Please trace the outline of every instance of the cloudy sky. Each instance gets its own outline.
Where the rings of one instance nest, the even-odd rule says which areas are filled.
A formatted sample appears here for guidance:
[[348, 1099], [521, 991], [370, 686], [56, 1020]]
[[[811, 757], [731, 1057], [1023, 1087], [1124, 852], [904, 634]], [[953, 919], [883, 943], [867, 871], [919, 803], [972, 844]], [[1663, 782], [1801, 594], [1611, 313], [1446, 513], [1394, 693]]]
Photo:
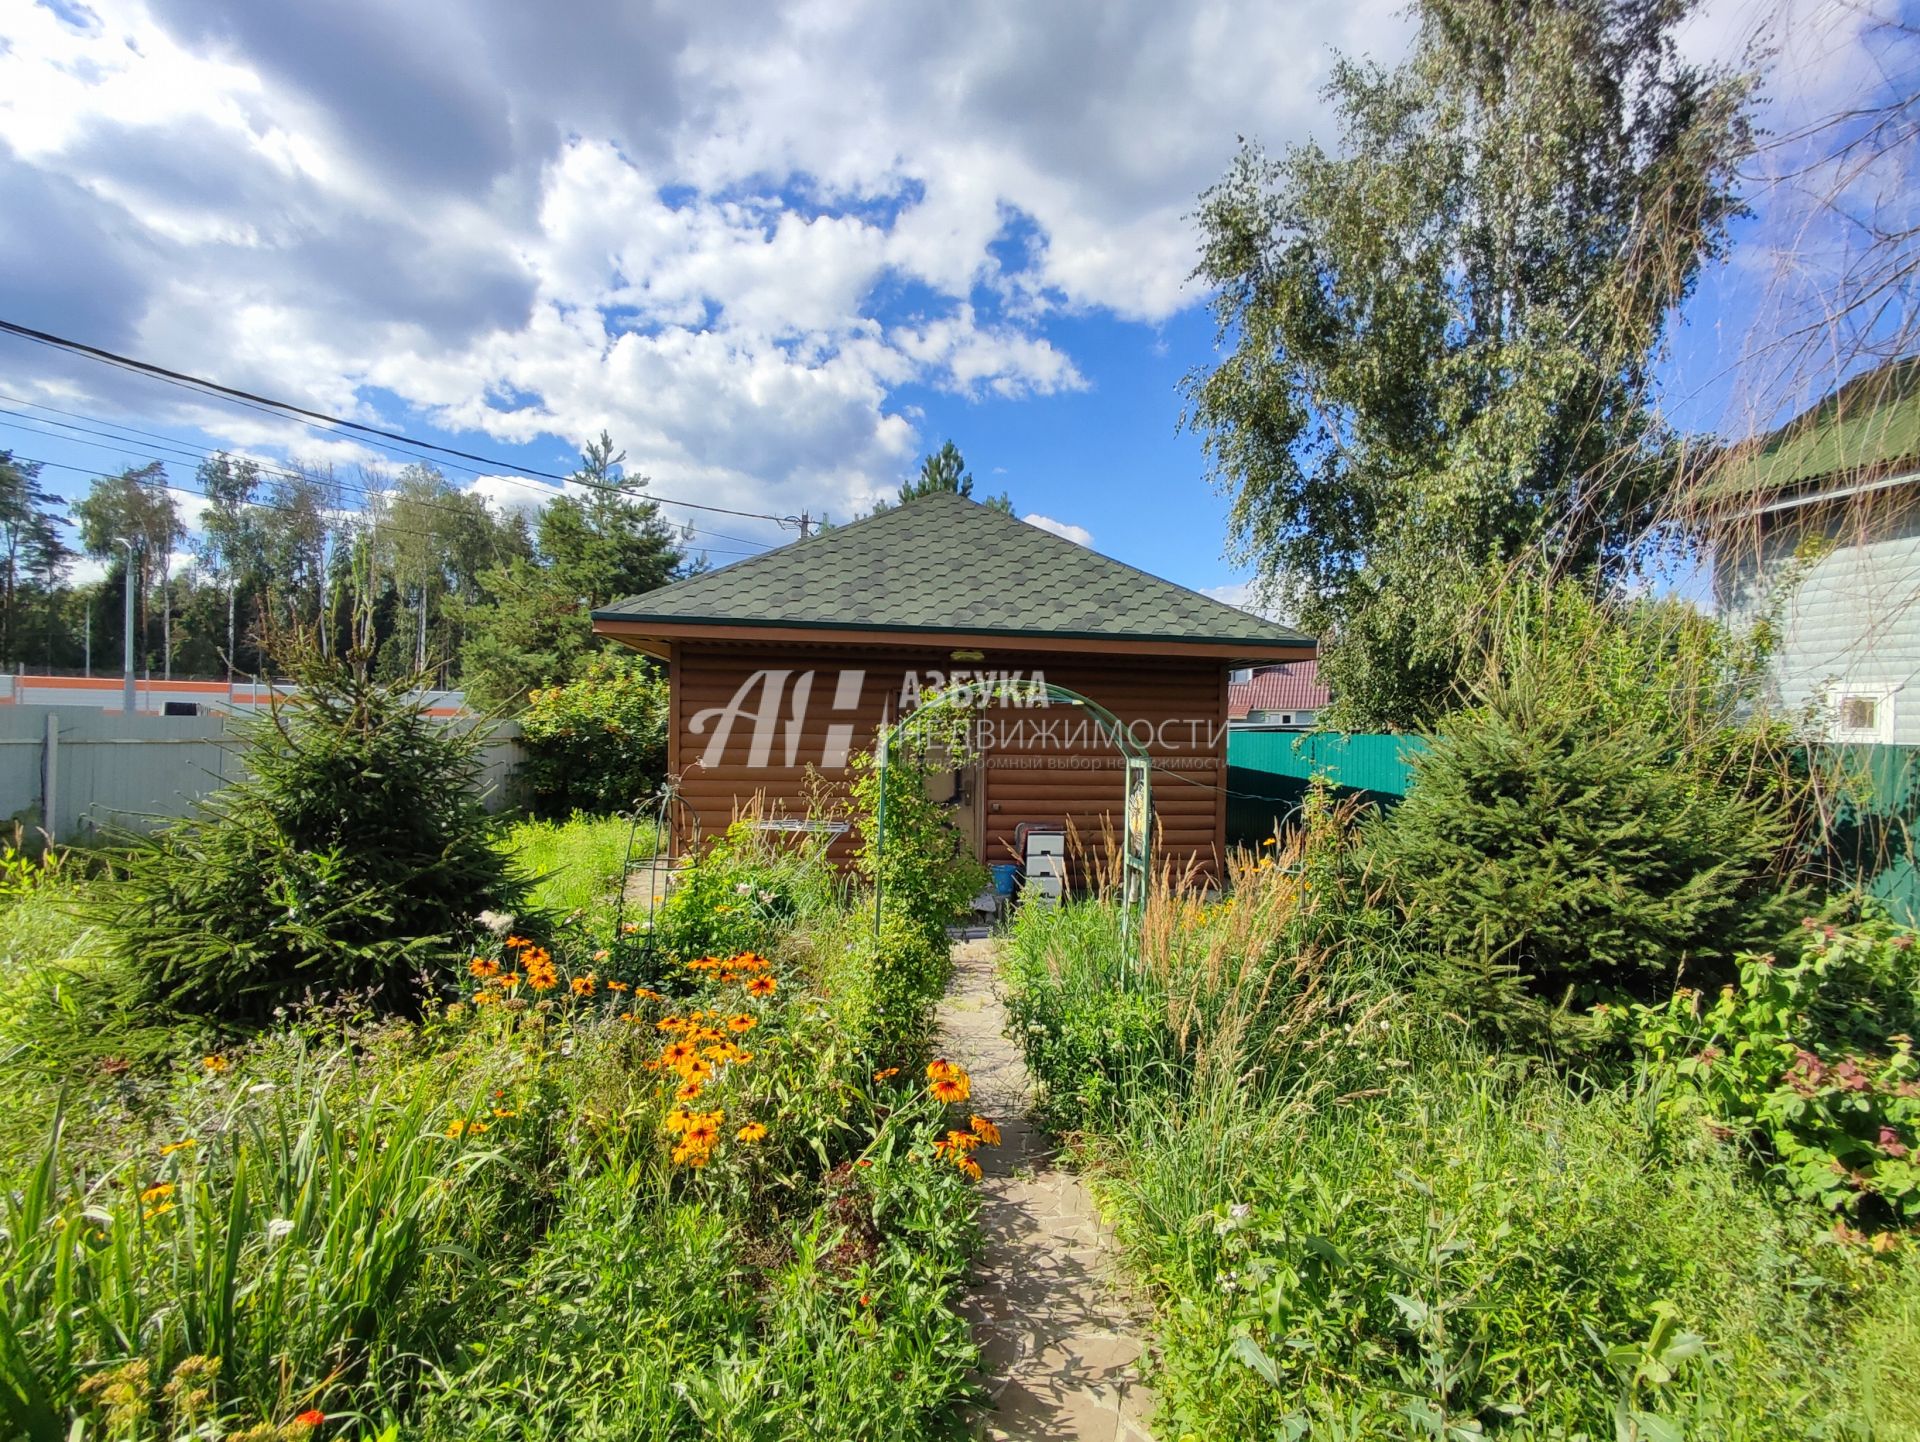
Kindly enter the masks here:
[[[1239, 579], [1221, 558], [1225, 502], [1208, 490], [1195, 438], [1178, 432], [1180, 375], [1212, 354], [1188, 214], [1245, 134], [1275, 147], [1326, 129], [1319, 95], [1335, 50], [1395, 58], [1407, 22], [1384, 0], [1071, 0], [933, 6], [846, 0], [780, 5], [497, 0], [97, 0], [0, 0], [0, 316], [184, 371], [538, 467], [565, 470], [581, 441], [607, 428], [661, 495], [771, 513], [849, 514], [914, 470], [920, 453], [954, 437], [984, 490], [1010, 492], [1019, 512], [1176, 581], [1231, 592]], [[167, 437], [183, 480], [194, 448], [228, 445], [354, 464], [380, 453], [0, 336], [0, 445], [71, 468], [46, 472], [63, 489], [150, 455], [51, 425], [48, 406]], [[1679, 390], [1720, 406], [1759, 267], [1709, 284], [1673, 364]], [[1805, 5], [1816, 35], [1776, 84], [1789, 111], [1847, 91], [1874, 62], [1848, 6]], [[1732, 53], [1761, 12], [1751, 0], [1727, 0], [1698, 23], [1688, 43], [1702, 53]], [[781, 539], [771, 522], [704, 517], [699, 541], [721, 562]], [[462, 474], [501, 503], [538, 499], [522, 482]]]

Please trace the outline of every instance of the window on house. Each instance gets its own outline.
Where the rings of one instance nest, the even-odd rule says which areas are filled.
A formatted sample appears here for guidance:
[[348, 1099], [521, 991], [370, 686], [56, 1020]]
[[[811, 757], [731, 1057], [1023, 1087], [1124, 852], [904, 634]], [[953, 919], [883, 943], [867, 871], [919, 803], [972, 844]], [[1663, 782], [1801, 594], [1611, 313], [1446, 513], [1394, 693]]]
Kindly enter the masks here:
[[1888, 743], [1894, 740], [1896, 686], [1861, 685], [1845, 689], [1838, 688], [1832, 693], [1834, 739], [1847, 742]]
[[1839, 720], [1842, 731], [1877, 731], [1879, 727], [1879, 702], [1877, 698], [1860, 696], [1846, 696], [1841, 699]]

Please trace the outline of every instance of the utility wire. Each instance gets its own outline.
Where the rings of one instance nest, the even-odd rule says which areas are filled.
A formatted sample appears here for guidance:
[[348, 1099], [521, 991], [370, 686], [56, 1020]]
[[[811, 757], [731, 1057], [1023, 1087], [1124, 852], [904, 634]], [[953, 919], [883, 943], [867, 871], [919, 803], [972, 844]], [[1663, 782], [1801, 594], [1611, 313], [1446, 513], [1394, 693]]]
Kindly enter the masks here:
[[[204, 459], [216, 454], [233, 454], [221, 448], [198, 448], [185, 441], [85, 413], [71, 411], [0, 392], [0, 400], [69, 418], [65, 421], [54, 421], [0, 408], [0, 413], [16, 415], [43, 424], [118, 439], [116, 432], [137, 436], [191, 458]], [[553, 487], [537, 481], [514, 476], [503, 476], [459, 466], [470, 474], [520, 485], [550, 498], [555, 494]], [[695, 504], [662, 498], [643, 488], [606, 486], [622, 495], [667, 505], [699, 507]], [[697, 533], [764, 549], [772, 547], [772, 542], [703, 529]], [[299, 479], [297, 473], [253, 461], [265, 473]], [[567, 478], [572, 483], [597, 488], [606, 484]], [[82, 421], [93, 422], [93, 427], [77, 424]], [[373, 493], [362, 487], [363, 495]], [[692, 525], [675, 521], [673, 525]]]
[[[156, 450], [189, 461], [203, 461], [223, 452], [195, 448], [184, 443], [161, 438], [143, 443], [128, 441], [105, 430], [97, 430], [71, 422], [53, 421], [0, 406], [0, 416], [14, 416], [15, 420], [0, 423], [12, 429], [112, 452], [127, 457], [145, 456], [150, 460]], [[290, 479], [315, 481], [369, 503], [391, 497], [396, 493], [359, 484], [330, 475], [322, 478], [253, 461], [260, 474]], [[718, 554], [751, 555], [769, 548], [770, 543], [708, 530], [688, 522], [683, 523], [667, 518], [663, 522], [678, 536], [695, 535], [735, 541], [758, 549], [751, 551], [717, 550]], [[456, 505], [423, 497], [412, 497], [411, 502], [427, 509], [458, 515], [468, 514]], [[81, 435], [61, 434], [70, 431], [105, 438], [101, 440], [83, 439]], [[244, 504], [263, 505], [268, 503], [255, 499]], [[43, 429], [58, 426], [59, 431]], [[1, 394], [0, 399], [15, 399]], [[135, 431], [137, 435], [152, 434]], [[59, 467], [80, 470], [85, 468]]]
[[300, 419], [310, 425], [342, 429], [393, 445], [406, 446], [486, 467], [516, 471], [527, 476], [600, 488], [718, 514], [793, 524], [799, 519], [655, 496], [643, 490], [611, 482], [591, 481], [454, 448], [225, 385], [206, 378], [174, 370], [0, 318], [0, 331], [52, 348], [201, 393], [215, 395], [253, 408]]
[[[96, 468], [89, 468], [23, 455], [16, 452], [12, 456], [16, 462], [97, 477], [101, 474]], [[377, 522], [379, 532], [389, 535], [403, 535], [427, 541], [439, 539], [432, 533], [385, 520]], [[298, 515], [298, 509], [283, 503], [256, 499], [246, 503], [247, 507]], [[214, 499], [204, 491], [169, 478], [164, 483], [167, 489], [180, 491], [203, 499]], [[741, 555], [758, 554], [703, 547], [702, 551], [710, 551], [715, 554]]]

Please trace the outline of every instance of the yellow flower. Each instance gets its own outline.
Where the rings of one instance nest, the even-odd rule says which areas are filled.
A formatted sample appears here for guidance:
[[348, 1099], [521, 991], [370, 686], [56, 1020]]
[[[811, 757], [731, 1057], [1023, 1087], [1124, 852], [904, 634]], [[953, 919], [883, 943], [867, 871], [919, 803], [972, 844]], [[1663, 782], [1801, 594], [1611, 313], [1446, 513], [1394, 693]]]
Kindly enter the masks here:
[[757, 1122], [751, 1122], [738, 1129], [735, 1135], [737, 1140], [744, 1143], [756, 1143], [764, 1139], [767, 1134], [767, 1129], [764, 1124]]
[[669, 1067], [678, 1067], [698, 1056], [693, 1042], [682, 1040], [673, 1042], [662, 1052], [660, 1060]]
[[176, 1142], [168, 1143], [161, 1146], [159, 1155], [166, 1157], [193, 1148], [197, 1146], [197, 1138], [188, 1137]]
[[675, 1092], [675, 1100], [682, 1103], [689, 1103], [699, 1097], [703, 1089], [703, 1084], [698, 1081], [689, 1080], [683, 1083]]
[[731, 1016], [727, 1023], [729, 1029], [736, 1033], [744, 1033], [751, 1030], [758, 1025], [758, 1019], [750, 1014], [741, 1013]]
[[173, 1211], [176, 1204], [169, 1200], [146, 1209], [143, 1213], [143, 1220], [150, 1221]]
[[495, 1107], [492, 1112], [493, 1116], [498, 1119], [509, 1119], [517, 1116], [517, 1110], [510, 1108]]
[[151, 1205], [169, 1199], [173, 1194], [175, 1189], [172, 1183], [160, 1183], [149, 1187], [140, 1193], [140, 1199], [144, 1204]]
[[596, 984], [594, 974], [589, 973], [583, 976], [577, 976], [573, 978], [570, 984], [571, 991], [577, 996], [590, 997], [594, 995]]
[[490, 1130], [486, 1122], [455, 1119], [448, 1124], [444, 1135], [451, 1139], [458, 1139], [464, 1136], [472, 1136], [482, 1134]]
[[899, 1074], [900, 1067], [888, 1067], [873, 1073], [874, 1082], [884, 1082]]
[[1002, 1138], [1000, 1130], [992, 1120], [975, 1114], [970, 1120], [970, 1126], [979, 1139], [990, 1146], [1001, 1146]]
[[953, 1072], [932, 1082], [930, 1088], [935, 1098], [944, 1103], [952, 1104], [968, 1100], [970, 1095], [970, 1081], [965, 1073], [955, 1069]]
[[976, 1181], [981, 1180], [983, 1173], [978, 1163], [970, 1157], [962, 1155], [956, 1158], [956, 1167], [971, 1180]]
[[498, 975], [501, 969], [500, 964], [492, 959], [476, 956], [470, 961], [469, 968], [470, 972], [475, 978], [486, 979]]
[[710, 1149], [683, 1142], [672, 1153], [673, 1163], [687, 1165], [696, 1169], [705, 1167], [710, 1159]]
[[203, 1056], [202, 1067], [208, 1074], [219, 1075], [230, 1071], [231, 1064], [228, 1059], [220, 1055]]
[[777, 989], [777, 982], [773, 977], [765, 975], [759, 975], [754, 977], [745, 984], [745, 989], [749, 995], [763, 998], [773, 995]]

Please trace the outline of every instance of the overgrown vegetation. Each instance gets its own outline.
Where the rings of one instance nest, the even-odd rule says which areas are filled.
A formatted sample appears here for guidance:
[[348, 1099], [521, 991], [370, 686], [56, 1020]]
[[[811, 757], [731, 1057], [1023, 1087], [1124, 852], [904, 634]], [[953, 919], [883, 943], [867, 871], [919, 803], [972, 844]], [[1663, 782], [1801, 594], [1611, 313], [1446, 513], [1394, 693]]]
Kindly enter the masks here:
[[[1156, 1434], [1167, 1437], [1902, 1437], [1920, 1421], [1893, 1357], [1913, 1341], [1920, 1277], [1893, 1225], [1906, 1202], [1893, 1173], [1862, 1172], [1863, 1146], [1877, 1167], [1899, 1166], [1916, 1137], [1905, 1113], [1865, 1114], [1845, 1077], [1787, 1123], [1781, 1099], [1807, 1100], [1831, 1072], [1803, 1074], [1799, 1091], [1772, 1071], [1785, 1032], [1814, 1045], [1807, 1018], [1836, 1012], [1886, 1039], [1883, 1005], [1914, 1001], [1904, 933], [1835, 931], [1824, 948], [1856, 959], [1818, 974], [1793, 970], [1768, 1057], [1720, 1072], [1723, 1058], [1756, 1038], [1732, 1030], [1769, 1002], [1738, 991], [1699, 1020], [1683, 1000], [1656, 1044], [1601, 1054], [1576, 1075], [1562, 1072], [1435, 1005], [1418, 983], [1433, 963], [1429, 936], [1390, 907], [1345, 815], [1319, 796], [1295, 836], [1235, 865], [1225, 899], [1162, 886], [1152, 896], [1135, 954], [1108, 900], [1020, 913], [1005, 966], [1011, 1013], [1053, 1124], [1077, 1136], [1131, 1265], [1155, 1298]], [[1848, 1174], [1841, 1225], [1795, 1195], [1812, 1172], [1810, 1146]], [[1894, 1042], [1872, 1074], [1894, 1098], [1905, 1044]], [[1763, 1076], [1770, 1101], [1734, 1103], [1746, 1078]], [[1656, 1029], [1666, 1012], [1647, 1007], [1620, 1025]], [[1837, 1146], [1822, 1106], [1850, 1107]]]
[[[428, 723], [396, 687], [315, 664], [301, 702], [258, 728], [247, 781], [192, 824], [107, 867], [0, 859], [0, 1076], [11, 1102], [0, 1128], [0, 1418], [30, 1441], [370, 1438], [873, 1438], [958, 1434], [975, 1351], [956, 1304], [973, 1239], [974, 1152], [998, 1134], [968, 1109], [969, 1078], [928, 1053], [930, 1014], [946, 975], [911, 909], [875, 939], [871, 898], [826, 865], [820, 846], [743, 826], [687, 864], [665, 907], [623, 905], [629, 854], [650, 855], [652, 827], [616, 817], [494, 826], [478, 809], [467, 745]], [[296, 887], [319, 877], [326, 905]]]
[[94, 892], [95, 915], [114, 938], [128, 970], [155, 1005], [191, 1014], [255, 1023], [307, 994], [365, 993], [375, 1006], [406, 1008], [416, 999], [415, 978], [442, 970], [473, 940], [480, 911], [515, 906], [524, 886], [495, 844], [497, 829], [478, 792], [478, 735], [445, 728], [411, 688], [375, 680], [357, 658], [331, 659], [308, 653], [295, 662], [300, 695], [243, 724], [245, 777], [203, 803], [197, 814], [129, 847], [118, 862], [118, 884]]
[[527, 758], [519, 776], [539, 814], [564, 816], [576, 811], [605, 812], [635, 808], [660, 786], [666, 766], [666, 731], [669, 690], [665, 675], [650, 662], [636, 656], [603, 655], [592, 659], [576, 681], [532, 691], [520, 720]]

